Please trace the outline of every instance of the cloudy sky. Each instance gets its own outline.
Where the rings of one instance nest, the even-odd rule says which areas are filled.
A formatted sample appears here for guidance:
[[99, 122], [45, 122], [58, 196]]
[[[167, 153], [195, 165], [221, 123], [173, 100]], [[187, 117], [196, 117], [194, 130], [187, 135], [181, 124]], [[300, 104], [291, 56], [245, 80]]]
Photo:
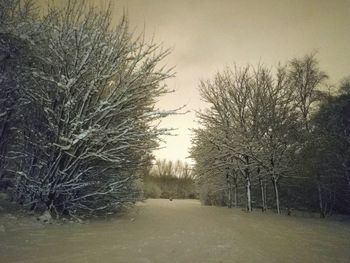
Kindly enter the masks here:
[[139, 30], [145, 27], [146, 35], [153, 36], [166, 47], [172, 48], [172, 52], [165, 62], [170, 66], [175, 66], [176, 78], [168, 81], [169, 87], [177, 91], [161, 99], [160, 104], [162, 108], [175, 108], [185, 104], [191, 112], [184, 116], [172, 117], [165, 121], [163, 125], [177, 128], [178, 136], [167, 138], [162, 150], [156, 151], [156, 156], [162, 158], [186, 160], [191, 141], [191, 133], [190, 128], [196, 127], [194, 111], [204, 107], [198, 92], [198, 84], [201, 79], [211, 78], [217, 71], [235, 63], [239, 65], [263, 63], [271, 67], [280, 62], [285, 62], [294, 57], [317, 51], [321, 66], [330, 76], [330, 82], [336, 83], [345, 76], [350, 74], [350, 0], [339, 1], [321, 0], [289, 0], [259, 0], [253, 1], [239, 0], [125, 0], [114, 3], [116, 17], [123, 8], [127, 11], [132, 27]]
[[[167, 138], [163, 148], [155, 153], [158, 158], [178, 159], [185, 160], [188, 155], [191, 139], [191, 133], [190, 128], [196, 127], [195, 116], [195, 111], [205, 106], [201, 100], [197, 89], [200, 80], [211, 78], [217, 71], [221, 70], [226, 66], [236, 64], [241, 65], [262, 63], [270, 67], [275, 66], [279, 62], [285, 62], [296, 56], [301, 56], [316, 51], [321, 66], [330, 76], [330, 83], [336, 83], [342, 78], [350, 74], [350, 0], [217, 0], [112, 0], [113, 6], [113, 15], [117, 20], [125, 9], [127, 13], [132, 29], [139, 32], [145, 29], [146, 36], [153, 37], [165, 47], [171, 48], [172, 52], [164, 63], [170, 66], [175, 66], [176, 77], [168, 81], [168, 86], [176, 92], [160, 99], [159, 106], [164, 109], [173, 109], [185, 104], [191, 112], [186, 115], [170, 117], [162, 125], [177, 128], [177, 136]], [[97, 4], [106, 3], [106, 0], [90, 0]]]

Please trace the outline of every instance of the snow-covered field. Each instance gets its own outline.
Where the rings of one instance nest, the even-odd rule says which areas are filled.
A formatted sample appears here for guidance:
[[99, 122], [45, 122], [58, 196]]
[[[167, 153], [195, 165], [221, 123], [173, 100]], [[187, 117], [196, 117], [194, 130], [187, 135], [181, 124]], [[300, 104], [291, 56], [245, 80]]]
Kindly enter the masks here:
[[121, 217], [82, 224], [48, 225], [42, 225], [32, 220], [24, 218], [14, 218], [5, 214], [0, 215], [0, 222], [2, 226], [0, 230], [0, 262], [8, 263], [13, 262], [31, 262], [35, 263], [64, 262], [70, 263], [81, 262], [179, 262], [183, 263], [190, 262], [308, 262], [350, 262], [350, 223], [339, 222], [310, 218], [303, 218], [280, 216], [255, 212], [248, 214], [238, 209], [232, 209], [201, 206], [197, 200], [148, 200]]

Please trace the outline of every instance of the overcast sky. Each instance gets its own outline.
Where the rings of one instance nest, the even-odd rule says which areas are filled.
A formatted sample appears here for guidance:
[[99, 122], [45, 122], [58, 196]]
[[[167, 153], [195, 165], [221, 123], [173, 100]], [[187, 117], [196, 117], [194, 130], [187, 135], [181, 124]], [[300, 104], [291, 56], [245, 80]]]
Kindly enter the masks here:
[[[167, 138], [163, 148], [155, 153], [157, 157], [175, 160], [179, 159], [183, 160], [187, 157], [191, 139], [191, 133], [190, 128], [196, 127], [194, 111], [204, 106], [200, 99], [198, 91], [199, 80], [211, 78], [217, 71], [235, 63], [239, 65], [262, 63], [271, 67], [280, 62], [285, 62], [294, 57], [317, 51], [321, 68], [329, 74], [331, 83], [336, 83], [342, 78], [350, 74], [350, 0], [257, 0], [253, 1], [243, 0], [113, 0], [113, 16], [118, 19], [125, 8], [128, 15], [132, 29], [139, 31], [144, 28], [148, 37], [154, 36], [155, 40], [165, 47], [171, 48], [172, 52], [164, 63], [170, 66], [175, 66], [176, 77], [167, 82], [171, 90], [175, 88], [176, 92], [160, 99], [159, 105], [164, 109], [173, 109], [185, 104], [192, 113], [182, 116], [171, 117], [164, 121], [163, 126], [178, 128], [178, 136]], [[90, 0], [99, 5], [106, 0]]]

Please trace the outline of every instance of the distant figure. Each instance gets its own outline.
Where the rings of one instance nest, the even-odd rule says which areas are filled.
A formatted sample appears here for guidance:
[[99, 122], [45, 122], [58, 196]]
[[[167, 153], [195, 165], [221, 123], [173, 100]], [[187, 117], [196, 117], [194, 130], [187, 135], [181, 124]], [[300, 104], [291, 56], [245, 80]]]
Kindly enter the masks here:
[[171, 197], [168, 199], [171, 201], [174, 199]]

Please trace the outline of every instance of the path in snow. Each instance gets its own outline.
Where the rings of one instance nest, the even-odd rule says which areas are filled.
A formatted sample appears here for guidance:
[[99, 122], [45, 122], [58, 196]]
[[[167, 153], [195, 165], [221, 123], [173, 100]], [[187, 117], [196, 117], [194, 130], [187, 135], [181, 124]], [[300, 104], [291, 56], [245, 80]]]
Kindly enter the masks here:
[[201, 206], [197, 200], [149, 200], [144, 203], [140, 204], [128, 214], [121, 217], [103, 221], [92, 222], [85, 224], [48, 225], [44, 226], [34, 222], [28, 223], [19, 218], [17, 224], [10, 224], [3, 217], [0, 221], [5, 227], [5, 232], [0, 232], [0, 261], [5, 263], [16, 262], [40, 263], [61, 262], [73, 263], [80, 262], [97, 262], [101, 263], [118, 262], [179, 262], [183, 263], [202, 262], [306, 262], [345, 262], [350, 262], [350, 227], [349, 223], [344, 223], [312, 218], [300, 218], [274, 215], [255, 212], [249, 214], [237, 209], [229, 209], [221, 207], [209, 207]]

